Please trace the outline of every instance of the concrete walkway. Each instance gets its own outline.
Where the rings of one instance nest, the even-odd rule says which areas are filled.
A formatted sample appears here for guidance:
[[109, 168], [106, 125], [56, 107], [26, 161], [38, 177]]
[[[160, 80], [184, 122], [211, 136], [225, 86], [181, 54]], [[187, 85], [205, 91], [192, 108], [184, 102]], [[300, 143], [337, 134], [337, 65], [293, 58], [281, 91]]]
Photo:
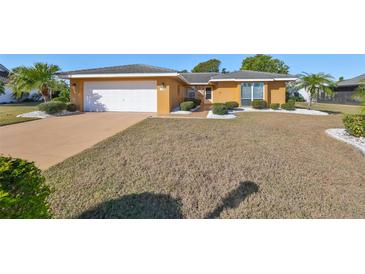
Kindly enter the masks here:
[[76, 115], [61, 117], [55, 117], [0, 127], [0, 154], [24, 159], [35, 162], [38, 167], [45, 169], [62, 161], [69, 157], [78, 153], [86, 149], [108, 137], [113, 135], [155, 114], [151, 113], [102, 112], [98, 113], [90, 112]]

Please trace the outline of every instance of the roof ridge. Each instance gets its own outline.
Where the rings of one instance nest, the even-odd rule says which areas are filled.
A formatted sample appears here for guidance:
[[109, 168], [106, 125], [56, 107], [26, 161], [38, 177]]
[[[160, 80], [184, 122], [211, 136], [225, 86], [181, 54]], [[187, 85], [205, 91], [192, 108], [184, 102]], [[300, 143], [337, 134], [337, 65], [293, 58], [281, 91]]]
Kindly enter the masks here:
[[8, 70], [4, 65], [0, 64], [0, 69], [1, 69], [6, 72], [9, 72], [9, 68]]

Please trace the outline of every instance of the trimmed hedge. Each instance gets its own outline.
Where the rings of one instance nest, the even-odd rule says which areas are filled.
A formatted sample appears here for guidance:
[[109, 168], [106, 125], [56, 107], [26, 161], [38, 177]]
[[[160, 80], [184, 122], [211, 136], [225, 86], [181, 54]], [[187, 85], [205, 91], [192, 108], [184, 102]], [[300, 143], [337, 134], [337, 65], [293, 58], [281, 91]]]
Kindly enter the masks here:
[[180, 109], [183, 111], [189, 111], [193, 108], [194, 108], [195, 105], [193, 101], [185, 101], [187, 102], [182, 102], [180, 105]]
[[225, 104], [227, 107], [227, 108], [231, 110], [238, 107], [239, 105], [240, 104], [234, 101], [228, 101], [230, 102], [226, 102]]
[[49, 187], [46, 183], [41, 171], [31, 162], [25, 160], [14, 158], [0, 156], [0, 219], [5, 218], [20, 218], [24, 219], [37, 218], [50, 218], [51, 214], [47, 203], [47, 199], [51, 191]]
[[213, 114], [222, 115], [227, 114], [228, 112], [228, 108], [226, 104], [216, 103], [218, 104], [213, 104], [212, 110]]
[[53, 98], [52, 101], [55, 102], [62, 102], [66, 103], [70, 101], [66, 98], [64, 97], [55, 97], [57, 98]]
[[281, 104], [281, 107], [282, 109], [292, 111], [290, 110], [295, 110], [295, 101], [293, 100], [288, 100], [288, 102], [283, 104]]
[[39, 110], [44, 111], [49, 114], [54, 114], [59, 113], [66, 109], [66, 103], [62, 102], [52, 101], [50, 102], [42, 103], [38, 106]]
[[77, 106], [75, 104], [71, 103], [67, 103], [66, 106], [66, 110], [71, 112], [75, 112], [77, 110]]
[[346, 129], [349, 134], [356, 137], [365, 137], [365, 115], [363, 114], [348, 114], [343, 117], [343, 122]]
[[280, 106], [280, 104], [278, 103], [272, 103], [271, 105], [270, 103], [270, 108], [274, 110], [278, 110]]
[[186, 102], [190, 101], [194, 102], [194, 107], [196, 107], [200, 105], [201, 105], [201, 101], [200, 99], [192, 98], [184, 98], [184, 102]]
[[251, 106], [256, 109], [263, 109], [267, 108], [267, 102], [263, 100], [259, 99], [256, 99], [251, 102]]
[[281, 107], [282, 109], [292, 111], [290, 110], [295, 110], [295, 109], [294, 105], [287, 103], [283, 103], [285, 104], [281, 104]]

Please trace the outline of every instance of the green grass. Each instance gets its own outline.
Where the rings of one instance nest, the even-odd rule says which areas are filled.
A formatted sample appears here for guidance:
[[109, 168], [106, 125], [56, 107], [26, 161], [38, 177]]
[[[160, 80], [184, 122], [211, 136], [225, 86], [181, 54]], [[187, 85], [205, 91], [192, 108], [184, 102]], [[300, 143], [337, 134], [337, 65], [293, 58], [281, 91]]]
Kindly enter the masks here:
[[[351, 105], [335, 104], [317, 103], [313, 103], [311, 108], [314, 110], [324, 111], [332, 113], [341, 113], [356, 114], [360, 113], [362, 108], [361, 106]], [[296, 107], [305, 108], [307, 108], [307, 103], [303, 102], [296, 102]]]
[[18, 123], [35, 120], [38, 120], [34, 118], [29, 118], [15, 117], [19, 114], [20, 114], [33, 111], [38, 110], [37, 105], [40, 103], [35, 103], [31, 102], [33, 103], [27, 103], [5, 104], [0, 104], [0, 126], [3, 126]]
[[329, 137], [325, 133], [325, 129], [343, 127], [340, 115], [318, 116], [272, 113], [241, 113], [236, 120], [170, 119], [153, 118], [145, 120], [126, 130], [101, 142], [93, 147], [45, 171], [46, 180], [55, 190], [49, 201], [55, 218], [365, 218], [365, 157], [352, 147]]

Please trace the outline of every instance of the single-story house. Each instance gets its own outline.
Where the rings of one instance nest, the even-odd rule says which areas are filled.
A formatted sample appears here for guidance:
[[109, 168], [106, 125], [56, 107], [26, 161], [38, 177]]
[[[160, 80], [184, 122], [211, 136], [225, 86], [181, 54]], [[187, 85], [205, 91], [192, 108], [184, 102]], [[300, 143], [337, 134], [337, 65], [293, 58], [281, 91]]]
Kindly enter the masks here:
[[365, 83], [365, 74], [363, 74], [353, 78], [341, 81], [338, 82], [333, 90], [333, 95], [328, 95], [324, 93], [323, 92], [319, 94], [317, 101], [320, 102], [328, 103], [351, 104], [359, 104], [359, 101], [353, 98], [353, 94], [354, 95], [356, 91], [355, 90], [359, 87], [360, 83]]
[[235, 101], [242, 105], [249, 105], [253, 99], [262, 99], [269, 103], [285, 103], [286, 83], [297, 79], [290, 75], [250, 71], [238, 71], [230, 73], [180, 73], [175, 70], [147, 65], [135, 64], [120, 66], [62, 72], [59, 77], [70, 80], [71, 94], [71, 99], [81, 111], [120, 111], [143, 112], [156, 112], [160, 114], [166, 114], [183, 101], [185, 97], [200, 98], [203, 104], [222, 103], [229, 101]]

